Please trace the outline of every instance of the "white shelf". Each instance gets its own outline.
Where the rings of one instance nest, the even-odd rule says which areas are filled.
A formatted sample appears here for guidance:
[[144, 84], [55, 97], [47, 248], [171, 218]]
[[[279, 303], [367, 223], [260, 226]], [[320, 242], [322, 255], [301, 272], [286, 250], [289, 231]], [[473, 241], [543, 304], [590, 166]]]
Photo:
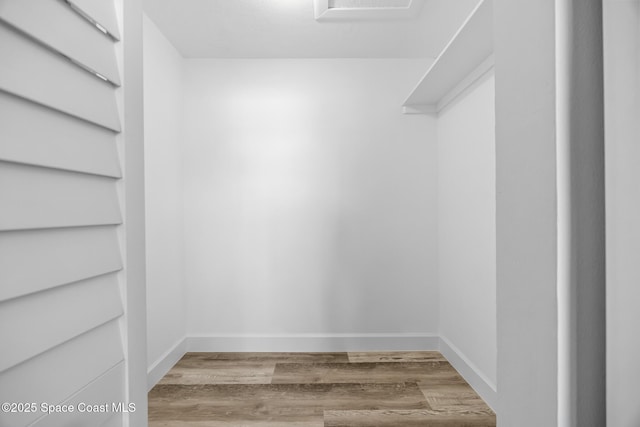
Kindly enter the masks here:
[[405, 114], [415, 114], [419, 112], [438, 112], [443, 106], [443, 100], [447, 101], [453, 98], [451, 94], [455, 89], [462, 90], [462, 82], [466, 87], [486, 72], [493, 64], [493, 7], [492, 0], [482, 0], [473, 11], [430, 67], [424, 76], [403, 104]]

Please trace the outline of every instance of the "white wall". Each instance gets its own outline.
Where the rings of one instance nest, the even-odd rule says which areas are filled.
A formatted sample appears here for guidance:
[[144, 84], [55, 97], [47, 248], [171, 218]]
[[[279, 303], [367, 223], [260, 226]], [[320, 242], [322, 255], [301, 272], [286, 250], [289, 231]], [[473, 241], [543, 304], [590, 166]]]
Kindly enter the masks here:
[[557, 241], [555, 111], [555, 2], [533, 2], [526, 0], [494, 0], [494, 21], [496, 102], [496, 265], [498, 359], [497, 366], [498, 400], [497, 417], [499, 426], [557, 426], [557, 302], [556, 247]]
[[123, 39], [116, 45], [116, 49], [122, 49], [123, 85], [124, 89], [122, 93], [124, 137], [122, 141], [125, 169], [124, 192], [126, 239], [126, 279], [127, 283], [125, 296], [127, 315], [126, 343], [127, 359], [125, 386], [127, 390], [126, 397], [129, 402], [136, 402], [136, 411], [125, 415], [124, 425], [146, 426], [148, 417], [146, 394], [147, 388], [145, 382], [147, 363], [147, 353], [146, 349], [147, 335], [145, 313], [147, 308], [146, 293], [146, 243], [144, 133], [144, 94], [143, 23], [142, 0], [123, 0], [116, 3], [118, 9], [122, 10], [122, 23]]
[[604, 248], [604, 189], [601, 4], [598, 0], [582, 1], [531, 2], [522, 0], [495, 0], [496, 140], [496, 225], [498, 344], [498, 424], [508, 426], [601, 426], [605, 424], [604, 293], [605, 289]]
[[436, 163], [435, 124], [433, 118], [400, 115], [400, 105], [428, 64], [421, 60], [187, 60], [185, 71], [185, 228], [189, 334], [199, 336], [238, 336], [244, 334], [317, 334], [328, 337], [336, 334], [419, 333], [437, 331], [438, 304], [436, 268]]
[[493, 72], [489, 72], [466, 93], [440, 113], [438, 120], [438, 272], [440, 291], [440, 336], [449, 342], [495, 393], [496, 375], [496, 279], [495, 212], [495, 86]]
[[555, 102], [556, 188], [550, 194], [556, 193], [557, 275], [556, 284], [557, 320], [557, 426], [599, 427], [606, 424], [606, 303], [605, 198], [604, 125], [602, 11], [602, 0], [579, 1], [563, 0], [555, 2]]
[[144, 106], [146, 206], [147, 286], [148, 355], [148, 366], [151, 371], [174, 346], [184, 338], [186, 333], [186, 321], [184, 272], [182, 172], [182, 114], [183, 110], [182, 75], [182, 58], [170, 43], [160, 32], [153, 22], [144, 16]]
[[607, 425], [614, 427], [634, 427], [640, 425], [640, 406], [638, 402], [637, 384], [640, 377], [640, 341], [638, 333], [640, 313], [636, 306], [640, 298], [640, 268], [637, 263], [640, 258], [640, 193], [638, 184], [640, 180], [640, 102], [640, 3], [636, 0], [624, 1], [610, 0], [604, 2], [605, 70], [605, 87], [607, 195], [607, 403]]

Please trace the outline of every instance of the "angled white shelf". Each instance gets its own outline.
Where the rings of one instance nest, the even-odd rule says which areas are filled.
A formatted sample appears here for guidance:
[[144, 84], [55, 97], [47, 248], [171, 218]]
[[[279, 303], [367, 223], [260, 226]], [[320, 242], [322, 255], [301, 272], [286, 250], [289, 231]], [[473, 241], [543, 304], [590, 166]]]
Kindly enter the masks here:
[[486, 72], [493, 64], [493, 0], [482, 0], [472, 12], [430, 67], [426, 73], [403, 104], [403, 113], [408, 114], [421, 114], [433, 112], [437, 112], [456, 95]]

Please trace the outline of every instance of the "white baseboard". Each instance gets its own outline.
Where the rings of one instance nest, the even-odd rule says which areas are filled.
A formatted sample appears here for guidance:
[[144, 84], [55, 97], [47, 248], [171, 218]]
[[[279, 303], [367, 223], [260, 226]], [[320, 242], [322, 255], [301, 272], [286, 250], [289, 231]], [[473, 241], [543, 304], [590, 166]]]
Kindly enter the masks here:
[[148, 368], [147, 379], [147, 387], [150, 391], [162, 378], [184, 355], [187, 351], [187, 338], [183, 338], [179, 340], [155, 362]]
[[497, 389], [495, 384], [491, 381], [454, 345], [447, 339], [441, 336], [439, 349], [442, 354], [491, 408], [495, 411], [497, 406]]
[[323, 352], [351, 351], [437, 350], [439, 345], [439, 339], [436, 334], [420, 333], [399, 333], [377, 334], [287, 334], [265, 335], [258, 334], [248, 335], [219, 335], [191, 336], [187, 338], [187, 351], [200, 352]]

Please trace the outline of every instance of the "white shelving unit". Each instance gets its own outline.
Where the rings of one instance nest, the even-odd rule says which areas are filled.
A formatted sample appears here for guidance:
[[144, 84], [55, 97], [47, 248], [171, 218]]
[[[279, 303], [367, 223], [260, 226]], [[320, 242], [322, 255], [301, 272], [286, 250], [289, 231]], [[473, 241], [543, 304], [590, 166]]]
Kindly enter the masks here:
[[475, 8], [430, 67], [426, 73], [403, 104], [403, 114], [413, 114], [437, 113], [461, 92], [493, 67], [493, 0], [482, 0]]

